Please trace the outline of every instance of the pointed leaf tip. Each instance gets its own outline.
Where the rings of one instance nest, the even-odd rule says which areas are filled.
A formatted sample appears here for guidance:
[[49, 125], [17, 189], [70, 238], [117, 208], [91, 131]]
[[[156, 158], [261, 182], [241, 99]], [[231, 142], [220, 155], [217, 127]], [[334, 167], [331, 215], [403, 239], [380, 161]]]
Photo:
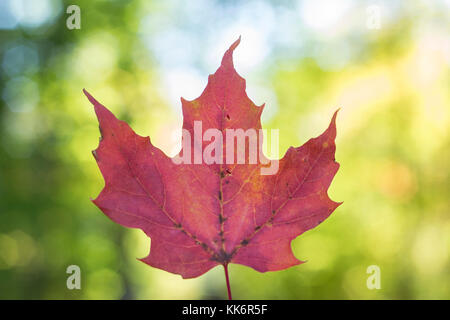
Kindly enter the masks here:
[[239, 36], [237, 40], [235, 40], [235, 42], [232, 42], [234, 43], [230, 46], [229, 50], [233, 51], [240, 43], [241, 39], [241, 36]]
[[87, 90], [83, 88], [83, 92], [88, 99], [94, 106], [99, 104], [99, 103]]
[[83, 89], [83, 92], [94, 107], [95, 112], [100, 125], [102, 126], [102, 119], [108, 118], [111, 119], [118, 119], [111, 112], [110, 110], [105, 107], [92, 96], [87, 90]]
[[331, 120], [328, 128], [327, 131], [329, 130], [333, 130], [333, 135], [335, 138], [336, 132], [336, 121], [337, 115], [340, 110], [340, 108], [338, 108], [334, 113]]
[[339, 108], [334, 112], [331, 122], [335, 124], [336, 122], [337, 115], [341, 108]]
[[225, 53], [222, 59], [221, 65], [225, 67], [228, 66], [234, 67], [233, 66], [233, 53], [236, 47], [240, 44], [241, 38], [241, 36], [239, 36], [239, 37], [229, 48]]

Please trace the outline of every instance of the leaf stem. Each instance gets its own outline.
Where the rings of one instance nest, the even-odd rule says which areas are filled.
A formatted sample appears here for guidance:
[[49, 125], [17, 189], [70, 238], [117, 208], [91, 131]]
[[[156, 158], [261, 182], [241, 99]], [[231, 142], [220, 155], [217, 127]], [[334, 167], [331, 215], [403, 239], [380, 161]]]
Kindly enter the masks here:
[[223, 266], [224, 266], [226, 282], [227, 286], [228, 298], [230, 300], [232, 300], [232, 296], [231, 291], [229, 278], [228, 269], [228, 264], [224, 264]]

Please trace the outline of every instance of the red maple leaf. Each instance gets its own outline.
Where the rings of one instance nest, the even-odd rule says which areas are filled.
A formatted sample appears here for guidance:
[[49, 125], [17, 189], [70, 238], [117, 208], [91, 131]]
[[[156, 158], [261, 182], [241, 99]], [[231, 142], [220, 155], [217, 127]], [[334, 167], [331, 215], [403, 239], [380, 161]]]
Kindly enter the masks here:
[[[230, 262], [249, 266], [260, 272], [281, 270], [302, 263], [292, 254], [291, 241], [304, 232], [315, 227], [327, 218], [340, 204], [333, 201], [327, 196], [327, 190], [340, 165], [335, 160], [336, 112], [326, 132], [297, 148], [290, 147], [281, 160], [269, 160], [261, 154], [262, 141], [258, 141], [256, 150], [260, 157], [256, 164], [249, 161], [256, 151], [250, 146], [250, 138], [246, 139], [244, 149], [240, 150], [237, 143], [227, 140], [220, 145], [211, 143], [221, 135], [226, 136], [227, 130], [261, 130], [260, 116], [265, 106], [257, 107], [247, 96], [245, 90], [245, 80], [238, 75], [233, 66], [232, 53], [239, 43], [240, 38], [225, 52], [221, 65], [215, 73], [209, 76], [208, 84], [200, 97], [192, 101], [182, 100], [185, 136], [180, 154], [174, 158], [169, 157], [151, 143], [150, 138], [137, 135], [125, 122], [119, 120], [107, 109], [84, 90], [86, 95], [95, 108], [102, 136], [99, 146], [93, 153], [104, 178], [105, 187], [93, 202], [110, 218], [123, 226], [142, 229], [151, 239], [150, 254], [141, 260], [151, 266], [178, 274], [185, 278], [193, 278], [201, 275], [217, 265], [224, 265], [228, 288], [229, 284], [227, 267]], [[235, 161], [197, 162], [195, 153], [199, 151], [200, 157], [212, 145], [221, 147], [210, 153], [216, 160], [227, 153], [227, 149], [238, 153], [244, 151], [245, 164]], [[200, 140], [195, 140], [192, 148], [187, 144], [189, 136], [198, 138], [200, 131]], [[263, 173], [264, 168], [279, 168], [272, 174]], [[209, 130], [216, 134], [215, 139], [204, 135]], [[194, 163], [179, 163], [181, 159], [194, 159]]]

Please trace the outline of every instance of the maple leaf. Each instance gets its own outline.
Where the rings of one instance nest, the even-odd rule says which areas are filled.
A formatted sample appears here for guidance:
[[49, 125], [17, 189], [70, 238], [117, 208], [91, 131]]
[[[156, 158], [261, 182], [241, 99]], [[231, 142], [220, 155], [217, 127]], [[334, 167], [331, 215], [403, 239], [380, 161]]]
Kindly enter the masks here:
[[[281, 160], [270, 160], [261, 155], [261, 163], [180, 163], [169, 157], [151, 143], [150, 138], [137, 135], [125, 122], [119, 120], [84, 89], [85, 94], [94, 106], [99, 122], [101, 137], [99, 146], [93, 153], [105, 181], [105, 187], [93, 202], [112, 220], [126, 227], [141, 228], [151, 239], [150, 255], [140, 260], [151, 266], [178, 274], [185, 278], [193, 278], [201, 275], [217, 265], [224, 265], [228, 288], [228, 263], [242, 264], [261, 272], [281, 270], [302, 263], [292, 254], [291, 241], [304, 232], [315, 227], [327, 218], [340, 204], [331, 200], [327, 194], [327, 190], [340, 165], [335, 161], [336, 111], [326, 132], [297, 148], [290, 147]], [[258, 107], [245, 94], [245, 81], [234, 69], [232, 55], [240, 40], [239, 38], [226, 52], [217, 71], [209, 77], [208, 83], [200, 97], [192, 101], [181, 99], [183, 111], [183, 129], [191, 135], [195, 135], [195, 121], [202, 121], [201, 136], [210, 128], [223, 133], [230, 129], [261, 129], [260, 117], [265, 105]], [[260, 169], [275, 164], [278, 169], [275, 174], [260, 174]], [[183, 147], [178, 157], [193, 155], [196, 151], [187, 149], [183, 140]], [[224, 155], [230, 142], [226, 140], [220, 150]], [[205, 150], [210, 142], [203, 141], [197, 148]], [[245, 151], [252, 151], [247, 140]], [[263, 144], [259, 140], [258, 153]], [[248, 152], [247, 160], [252, 155]]]

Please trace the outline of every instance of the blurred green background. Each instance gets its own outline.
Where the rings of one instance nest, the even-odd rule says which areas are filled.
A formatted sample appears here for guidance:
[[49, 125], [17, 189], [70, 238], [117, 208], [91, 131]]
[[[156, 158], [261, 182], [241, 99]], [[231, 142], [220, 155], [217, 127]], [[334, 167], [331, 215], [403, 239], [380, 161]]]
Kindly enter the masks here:
[[[449, 1], [173, 1], [110, 1], [0, 0], [0, 299], [191, 299], [227, 298], [223, 268], [217, 267], [199, 278], [190, 280], [148, 266], [136, 260], [147, 255], [150, 242], [140, 230], [127, 229], [113, 223], [90, 202], [102, 190], [103, 180], [90, 151], [97, 147], [99, 134], [93, 108], [81, 92], [83, 87], [142, 135], [150, 135], [154, 144], [173, 156], [180, 144], [174, 131], [182, 125], [180, 96], [191, 100], [201, 94], [209, 74], [215, 71], [225, 50], [240, 34], [243, 40], [235, 52], [235, 68], [247, 81], [248, 94], [256, 104], [267, 103], [263, 116], [263, 127], [280, 129], [280, 154], [292, 145], [298, 146], [325, 129], [335, 109], [342, 107], [338, 117], [337, 160], [341, 167], [329, 191], [332, 200], [345, 202], [324, 223], [296, 239], [292, 245], [296, 256], [307, 263], [287, 270], [262, 274], [244, 266], [230, 265], [231, 285], [235, 299], [450, 299], [450, 293], [450, 89], [450, 5]], [[66, 268], [73, 263], [81, 268], [81, 290], [68, 290]], [[68, 30], [66, 7], [76, 3], [81, 9], [81, 29]], [[369, 290], [366, 284], [369, 265], [378, 265], [381, 271], [381, 290]]]

